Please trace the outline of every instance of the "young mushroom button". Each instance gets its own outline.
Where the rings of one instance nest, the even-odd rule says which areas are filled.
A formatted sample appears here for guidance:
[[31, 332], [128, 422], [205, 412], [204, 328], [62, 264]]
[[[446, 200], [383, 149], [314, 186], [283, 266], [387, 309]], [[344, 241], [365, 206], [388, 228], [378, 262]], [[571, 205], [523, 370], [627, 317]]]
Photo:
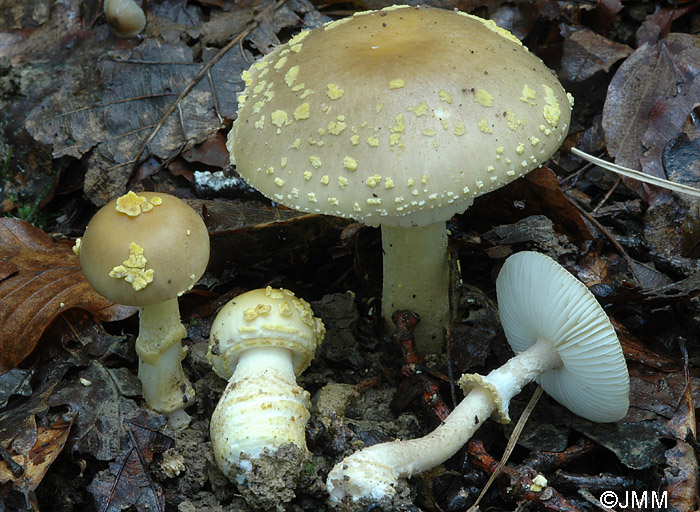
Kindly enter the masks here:
[[387, 321], [397, 308], [417, 312], [422, 319], [415, 334], [421, 351], [440, 351], [449, 316], [446, 220], [469, 207], [474, 198], [502, 186], [535, 168], [552, 155], [567, 133], [570, 116], [570, 99], [553, 73], [512, 35], [491, 22], [468, 14], [426, 7], [395, 6], [376, 11], [362, 12], [301, 33], [267, 55], [242, 74], [247, 88], [239, 97], [238, 117], [228, 138], [228, 148], [239, 173], [255, 188], [275, 201], [298, 210], [347, 217], [382, 228], [384, 260], [383, 315]]
[[146, 17], [142, 8], [133, 0], [105, 0], [103, 6], [106, 19], [109, 24], [118, 35], [124, 37], [133, 37], [142, 31], [146, 24]]
[[[237, 482], [242, 493], [257, 506], [266, 506], [257, 500], [275, 498], [286, 502], [290, 497], [289, 492], [309, 455], [305, 440], [305, 426], [309, 418], [309, 394], [296, 384], [296, 377], [308, 367], [325, 333], [324, 325], [313, 313], [309, 305], [288, 290], [268, 288], [246, 292], [233, 299], [220, 310], [212, 326], [208, 356], [215, 373], [229, 381], [211, 418], [210, 435], [216, 463], [229, 480]], [[254, 478], [262, 464], [267, 464], [276, 477], [262, 482], [264, 489], [257, 494]], [[284, 481], [282, 488], [276, 489], [274, 482]], [[273, 463], [267, 462], [263, 456], [271, 456]], [[275, 459], [278, 452], [284, 448], [285, 452]]]
[[205, 271], [209, 257], [209, 239], [206, 226], [197, 213], [183, 201], [171, 195], [151, 192], [134, 193], [130, 192], [101, 208], [90, 221], [79, 246], [81, 268], [87, 280], [96, 291], [116, 303], [140, 307], [139, 335], [136, 341], [136, 350], [139, 356], [139, 378], [147, 405], [155, 411], [171, 414], [171, 422], [175, 424], [185, 416], [179, 411], [193, 402], [194, 390], [182, 371], [181, 361], [185, 354], [181, 341], [187, 332], [180, 321], [178, 297], [192, 288]]
[[508, 422], [508, 402], [526, 385], [534, 380], [540, 383], [546, 392], [573, 412], [591, 421], [610, 422], [622, 419], [626, 414], [629, 402], [629, 378], [624, 357], [613, 327], [604, 311], [586, 287], [552, 259], [534, 252], [523, 252], [509, 257], [496, 280], [500, 315], [507, 338], [517, 355], [486, 376], [464, 374], [459, 382], [467, 396], [438, 428], [423, 438], [379, 444], [360, 450], [337, 464], [328, 475], [327, 488], [332, 500], [373, 500], [392, 499], [399, 479], [428, 470], [453, 456], [488, 417], [494, 414], [499, 421]]

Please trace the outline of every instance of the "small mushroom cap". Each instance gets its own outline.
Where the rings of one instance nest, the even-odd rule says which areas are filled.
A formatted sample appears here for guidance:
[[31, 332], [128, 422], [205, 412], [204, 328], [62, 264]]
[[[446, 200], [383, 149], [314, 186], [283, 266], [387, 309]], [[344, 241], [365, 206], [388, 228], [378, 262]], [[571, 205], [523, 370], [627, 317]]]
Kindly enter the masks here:
[[150, 192], [142, 192], [137, 194], [130, 193], [108, 203], [96, 213], [90, 222], [81, 241], [79, 254], [82, 270], [87, 280], [96, 291], [116, 303], [134, 306], [141, 306], [163, 302], [176, 297], [191, 289], [205, 271], [209, 257], [209, 239], [207, 229], [202, 219], [189, 205], [180, 199], [167, 194]]
[[306, 369], [315, 355], [315, 351], [325, 335], [325, 328], [321, 320], [315, 317], [309, 304], [288, 290], [268, 287], [246, 292], [229, 301], [218, 313], [212, 325], [207, 357], [217, 375], [227, 380], [231, 378], [236, 367], [240, 355], [245, 349], [265, 347], [281, 347], [291, 350], [294, 372], [297, 376]]
[[104, 10], [107, 21], [112, 27], [117, 34], [123, 37], [131, 37], [136, 35], [142, 31], [146, 24], [146, 18], [143, 9], [133, 0], [104, 0]]
[[551, 340], [563, 363], [563, 367], [542, 374], [537, 380], [546, 392], [577, 415], [598, 422], [610, 422], [620, 420], [626, 415], [629, 404], [629, 376], [623, 353], [614, 329], [607, 315], [588, 288], [552, 259], [540, 253], [526, 251], [510, 256], [502, 267], [496, 282], [500, 317], [507, 338], [515, 353], [523, 352], [539, 339]]
[[370, 225], [425, 225], [448, 219], [455, 213], [464, 211], [475, 197], [502, 186], [538, 166], [552, 155], [568, 131], [571, 101], [553, 73], [511, 34], [486, 20], [471, 15], [428, 7], [396, 6], [357, 14], [311, 31], [302, 32], [261, 59], [242, 75], [247, 87], [239, 99], [239, 112], [228, 140], [228, 148], [240, 174], [254, 187], [274, 201], [299, 210], [354, 218]]

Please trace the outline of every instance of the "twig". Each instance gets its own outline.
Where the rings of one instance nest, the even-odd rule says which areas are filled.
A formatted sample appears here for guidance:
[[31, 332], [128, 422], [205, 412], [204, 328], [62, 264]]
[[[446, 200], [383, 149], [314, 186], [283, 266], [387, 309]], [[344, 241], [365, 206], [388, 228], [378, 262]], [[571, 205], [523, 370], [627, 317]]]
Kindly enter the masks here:
[[603, 198], [593, 209], [591, 213], [594, 214], [605, 204], [614, 192], [623, 181], [619, 175], [614, 185], [608, 190]]

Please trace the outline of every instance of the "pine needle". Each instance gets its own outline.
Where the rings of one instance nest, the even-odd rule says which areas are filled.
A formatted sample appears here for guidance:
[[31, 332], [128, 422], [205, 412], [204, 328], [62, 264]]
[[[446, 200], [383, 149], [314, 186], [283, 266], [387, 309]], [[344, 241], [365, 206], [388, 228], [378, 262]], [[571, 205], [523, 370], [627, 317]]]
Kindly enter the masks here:
[[661, 178], [615, 164], [606, 161], [588, 154], [576, 148], [570, 148], [573, 154], [599, 166], [623, 176], [649, 184], [668, 189], [676, 192], [690, 195], [694, 197], [700, 197], [700, 189], [686, 185], [677, 183]]
[[498, 476], [513, 450], [531, 413], [536, 405], [543, 392], [542, 386], [538, 386], [516, 424], [510, 437], [502, 457], [474, 504], [469, 508], [467, 512], [478, 512], [480, 502], [492, 484]]

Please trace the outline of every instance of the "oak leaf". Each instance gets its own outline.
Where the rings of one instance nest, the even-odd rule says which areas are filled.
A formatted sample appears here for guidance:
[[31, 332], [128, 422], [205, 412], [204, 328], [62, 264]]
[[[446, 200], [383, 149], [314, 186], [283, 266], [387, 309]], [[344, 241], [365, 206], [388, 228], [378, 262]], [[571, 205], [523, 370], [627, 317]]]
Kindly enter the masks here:
[[135, 312], [134, 308], [116, 305], [93, 290], [85, 279], [81, 271], [78, 258], [73, 252], [69, 244], [57, 242], [35, 227], [19, 219], [3, 218], [0, 222], [0, 299], [0, 371], [8, 371], [16, 366], [33, 351], [46, 327], [63, 312], [71, 308], [80, 308], [90, 311], [100, 320], [113, 321], [125, 318]]

